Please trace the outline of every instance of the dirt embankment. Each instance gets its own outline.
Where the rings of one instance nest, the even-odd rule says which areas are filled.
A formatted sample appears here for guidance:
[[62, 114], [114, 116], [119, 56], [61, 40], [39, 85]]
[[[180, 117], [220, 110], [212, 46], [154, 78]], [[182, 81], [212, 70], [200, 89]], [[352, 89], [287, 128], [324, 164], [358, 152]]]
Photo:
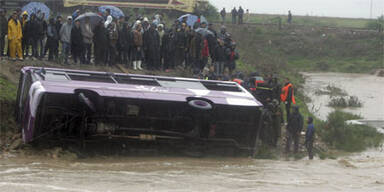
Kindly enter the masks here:
[[383, 52], [384, 34], [373, 31], [364, 31], [345, 28], [328, 28], [322, 27], [294, 26], [284, 25], [280, 31], [277, 26], [271, 25], [245, 25], [227, 25], [227, 31], [231, 33], [236, 42], [240, 53], [241, 63], [248, 65], [261, 72], [266, 72], [290, 69], [304, 71], [327, 71], [350, 72], [369, 72], [378, 68], [382, 68], [383, 62]]

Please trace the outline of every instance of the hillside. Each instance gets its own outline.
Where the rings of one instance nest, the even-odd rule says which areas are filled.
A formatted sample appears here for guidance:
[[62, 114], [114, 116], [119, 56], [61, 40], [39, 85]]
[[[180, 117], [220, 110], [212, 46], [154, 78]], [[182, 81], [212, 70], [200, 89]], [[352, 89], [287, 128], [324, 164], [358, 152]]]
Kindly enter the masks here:
[[243, 70], [247, 70], [251, 69], [263, 72], [276, 71], [280, 69], [293, 69], [296, 71], [323, 71], [346, 72], [369, 72], [375, 69], [383, 67], [383, 41], [384, 33], [379, 33], [374, 31], [344, 28], [313, 27], [309, 26], [292, 26], [284, 25], [280, 31], [276, 25], [269, 25], [245, 24], [243, 25], [227, 25], [227, 29], [232, 35], [236, 41], [241, 57], [239, 68]]

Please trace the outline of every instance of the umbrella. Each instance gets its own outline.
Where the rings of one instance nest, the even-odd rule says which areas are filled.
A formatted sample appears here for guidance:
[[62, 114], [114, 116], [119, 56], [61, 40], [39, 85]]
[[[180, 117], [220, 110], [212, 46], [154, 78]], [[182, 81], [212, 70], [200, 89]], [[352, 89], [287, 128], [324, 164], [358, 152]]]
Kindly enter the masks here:
[[48, 19], [50, 15], [50, 10], [44, 3], [36, 2], [31, 2], [29, 3], [23, 7], [22, 8], [22, 12], [26, 11], [27, 12], [29, 16], [34, 13], [35, 15], [36, 13], [37, 17], [40, 17], [40, 15], [37, 15], [37, 14], [40, 9], [41, 13], [45, 13], [45, 19]]
[[195, 30], [196, 32], [201, 34], [201, 35], [205, 37], [206, 36], [210, 35], [214, 35], [215, 34], [206, 28], [199, 28]]
[[186, 20], [187, 25], [193, 27], [193, 26], [198, 19], [198, 16], [190, 14], [185, 14], [187, 15], [183, 15], [177, 19], [180, 21], [184, 20], [182, 19], [186, 17], [187, 17], [187, 22]]
[[82, 24], [83, 23], [85, 22], [85, 18], [88, 17], [89, 17], [91, 26], [92, 26], [92, 28], [96, 27], [96, 25], [102, 21], [104, 22], [104, 18], [101, 16], [95, 13], [89, 12], [82, 14], [75, 19], [75, 21], [79, 20]]
[[122, 10], [114, 6], [100, 6], [99, 8], [98, 6], [98, 11], [100, 12], [104, 12], [107, 10], [105, 9], [110, 9], [111, 13], [112, 16], [116, 18], [120, 18], [122, 16], [124, 17], [125, 16]]

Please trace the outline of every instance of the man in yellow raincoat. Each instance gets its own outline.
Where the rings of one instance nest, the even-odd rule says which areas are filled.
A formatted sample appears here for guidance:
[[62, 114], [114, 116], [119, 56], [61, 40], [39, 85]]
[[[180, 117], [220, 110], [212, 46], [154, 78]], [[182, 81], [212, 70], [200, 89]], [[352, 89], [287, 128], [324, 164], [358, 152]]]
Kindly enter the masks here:
[[24, 60], [23, 59], [22, 48], [22, 29], [20, 21], [17, 18], [17, 14], [15, 11], [12, 15], [12, 18], [9, 20], [8, 25], [8, 36], [9, 44], [10, 52], [9, 50], [10, 57], [14, 60], [16, 60], [16, 53], [20, 61]]

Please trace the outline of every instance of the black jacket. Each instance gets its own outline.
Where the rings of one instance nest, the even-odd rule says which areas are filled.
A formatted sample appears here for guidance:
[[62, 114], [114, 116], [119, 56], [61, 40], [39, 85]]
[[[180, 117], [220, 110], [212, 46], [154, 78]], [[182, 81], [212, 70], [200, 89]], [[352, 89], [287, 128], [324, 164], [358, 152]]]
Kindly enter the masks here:
[[302, 115], [298, 112], [293, 112], [290, 116], [288, 120], [287, 130], [291, 133], [296, 134], [300, 133], [302, 131], [303, 125], [303, 119]]
[[83, 38], [80, 26], [79, 28], [78, 28], [74, 26], [71, 31], [71, 47], [72, 51], [81, 51], [83, 48]]
[[8, 33], [8, 22], [5, 16], [4, 17], [0, 17], [0, 21], [1, 29], [0, 33], [1, 33], [0, 35], [4, 36], [5, 35]]
[[108, 32], [106, 28], [102, 25], [99, 25], [95, 27], [94, 32], [94, 36], [93, 36], [95, 48], [108, 47], [106, 46], [108, 43]]

